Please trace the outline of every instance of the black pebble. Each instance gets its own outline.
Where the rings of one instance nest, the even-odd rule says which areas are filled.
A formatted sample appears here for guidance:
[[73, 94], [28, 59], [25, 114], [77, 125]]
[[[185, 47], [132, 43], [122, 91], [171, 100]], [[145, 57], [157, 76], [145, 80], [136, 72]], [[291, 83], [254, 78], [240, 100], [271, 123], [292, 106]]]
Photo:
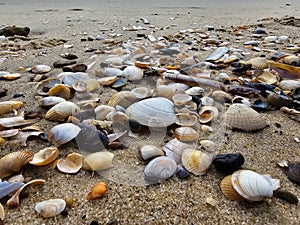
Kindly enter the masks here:
[[257, 28], [257, 30], [256, 28], [253, 32], [253, 34], [267, 34], [265, 30]]
[[229, 174], [230, 174], [239, 169], [244, 163], [244, 158], [242, 154], [238, 153], [235, 153], [231, 154], [218, 154], [215, 158], [213, 162], [214, 165], [217, 170], [224, 173]]
[[96, 221], [93, 221], [89, 224], [92, 225], [98, 225], [100, 224]]
[[69, 61], [71, 60], [60, 60], [55, 62], [54, 61], [53, 66], [56, 68], [62, 68], [62, 67], [74, 64], [76, 64], [76, 61], [74, 60]]
[[275, 196], [277, 196], [277, 197], [286, 201], [289, 203], [294, 204], [298, 204], [298, 200], [299, 201], [297, 197], [298, 196], [296, 196], [292, 193], [288, 191], [282, 190], [278, 190], [274, 192]]

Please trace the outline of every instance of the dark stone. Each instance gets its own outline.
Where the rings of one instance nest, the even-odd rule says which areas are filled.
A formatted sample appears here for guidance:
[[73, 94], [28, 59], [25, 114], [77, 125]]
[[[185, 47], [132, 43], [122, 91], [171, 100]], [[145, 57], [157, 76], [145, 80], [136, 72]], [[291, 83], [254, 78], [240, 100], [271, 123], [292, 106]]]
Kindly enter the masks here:
[[238, 153], [233, 153], [231, 154], [218, 154], [213, 161], [213, 163], [216, 169], [221, 172], [228, 174], [230, 174], [239, 169], [244, 163], [244, 158], [242, 154]]
[[117, 225], [118, 224], [118, 220], [116, 218], [112, 218], [108, 221], [107, 225]]
[[282, 190], [278, 190], [274, 192], [275, 196], [277, 196], [277, 197], [286, 201], [291, 204], [298, 204], [299, 200], [298, 200], [297, 196], [292, 193], [288, 191]]
[[62, 68], [63, 72], [85, 72], [87, 69], [87, 65], [83, 64], [74, 64], [76, 65], [71, 65], [65, 66]]
[[55, 62], [54, 61], [53, 66], [56, 68], [62, 68], [69, 65], [76, 64], [76, 61], [74, 60], [68, 61], [70, 60], [66, 61], [64, 60], [60, 60]]
[[136, 120], [130, 119], [129, 119], [128, 123], [129, 121], [129, 126], [132, 132], [136, 133], [140, 131], [142, 127], [140, 123], [139, 124]]
[[17, 35], [22, 36], [27, 36], [29, 34], [30, 30], [30, 28], [28, 27], [21, 27], [11, 26], [7, 26], [9, 27], [5, 27], [1, 29], [0, 30], [0, 36], [4, 35], [6, 37]]
[[91, 222], [90, 225], [99, 225], [99, 223], [98, 222], [94, 220], [94, 221]]
[[297, 184], [300, 185], [300, 163], [291, 163], [293, 164], [289, 164], [288, 167], [287, 175], [290, 181], [292, 181], [292, 182]]
[[64, 58], [70, 60], [78, 59], [78, 56], [72, 53], [68, 53], [70, 54], [66, 54], [62, 57]]
[[254, 34], [267, 34], [265, 30], [258, 28], [254, 30], [253, 33]]

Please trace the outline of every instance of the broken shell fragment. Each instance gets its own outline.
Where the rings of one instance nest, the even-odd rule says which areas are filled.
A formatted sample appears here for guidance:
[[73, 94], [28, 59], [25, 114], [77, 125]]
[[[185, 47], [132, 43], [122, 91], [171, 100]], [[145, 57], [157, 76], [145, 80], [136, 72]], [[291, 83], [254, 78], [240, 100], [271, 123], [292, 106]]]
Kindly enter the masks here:
[[10, 153], [6, 155], [0, 159], [0, 179], [2, 179], [11, 175], [15, 173], [18, 173], [22, 168], [24, 166], [30, 161], [32, 160], [33, 154], [32, 152], [27, 150], [22, 150], [24, 151], [19, 151]]
[[66, 206], [66, 202], [62, 199], [51, 199], [49, 200], [37, 203], [35, 206], [35, 211], [37, 212], [45, 218], [48, 218], [53, 217], [59, 214], [64, 210]]
[[43, 166], [49, 164], [55, 160], [57, 158], [58, 154], [58, 148], [54, 147], [49, 147], [41, 150], [35, 154], [34, 154], [33, 158], [29, 163], [36, 166]]
[[5, 212], [3, 207], [1, 203], [0, 204], [0, 220], [2, 220], [3, 221], [5, 217]]
[[75, 153], [71, 153], [65, 158], [67, 159], [60, 159], [57, 164], [57, 166], [58, 170], [64, 173], [70, 173], [68, 174], [75, 173], [76, 173], [81, 169], [82, 165], [83, 156], [81, 154]]
[[145, 160], [151, 159], [159, 156], [164, 156], [164, 153], [161, 148], [156, 147], [158, 146], [150, 145], [145, 145], [141, 148], [140, 152], [141, 151], [142, 158]]
[[180, 141], [184, 142], [195, 141], [198, 137], [198, 132], [194, 129], [191, 127], [179, 127], [174, 130], [175, 137]]
[[67, 85], [61, 84], [57, 84], [49, 90], [48, 93], [49, 96], [57, 96], [65, 99], [69, 99], [70, 97], [70, 91], [69, 87], [65, 86]]
[[46, 113], [45, 118], [46, 119], [53, 121], [64, 121], [67, 117], [77, 113], [81, 110], [80, 109], [75, 103], [66, 101], [67, 102], [62, 102], [56, 105], [49, 109], [50, 110]]
[[102, 152], [98, 152], [87, 155], [83, 160], [83, 168], [87, 170], [98, 171], [105, 170], [110, 168], [113, 167], [112, 161], [114, 156], [114, 154], [106, 151]]
[[103, 196], [106, 192], [107, 191], [107, 187], [106, 183], [102, 182], [99, 182], [97, 183], [93, 186], [88, 194], [87, 198], [90, 202], [90, 200], [94, 200], [99, 198]]
[[55, 126], [49, 131], [48, 136], [48, 141], [52, 143], [54, 146], [58, 147], [70, 141], [76, 137], [79, 133], [81, 129], [81, 128], [74, 124], [70, 123], [63, 123], [65, 124], [60, 124]]
[[11, 112], [22, 107], [24, 104], [24, 102], [18, 101], [2, 101], [4, 102], [0, 102], [0, 115]]

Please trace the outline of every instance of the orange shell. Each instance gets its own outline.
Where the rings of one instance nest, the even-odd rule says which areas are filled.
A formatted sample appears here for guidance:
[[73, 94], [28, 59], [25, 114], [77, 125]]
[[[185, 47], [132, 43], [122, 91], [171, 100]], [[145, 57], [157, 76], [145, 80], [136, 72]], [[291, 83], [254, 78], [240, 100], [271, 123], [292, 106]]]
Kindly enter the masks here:
[[245, 201], [245, 199], [235, 191], [232, 185], [231, 179], [231, 175], [227, 175], [221, 182], [221, 190], [225, 196], [231, 200], [236, 201]]
[[105, 193], [107, 189], [107, 187], [106, 183], [102, 182], [99, 182], [95, 184], [91, 189], [87, 197], [88, 200], [91, 201], [89, 200], [94, 200], [99, 198], [103, 196]]

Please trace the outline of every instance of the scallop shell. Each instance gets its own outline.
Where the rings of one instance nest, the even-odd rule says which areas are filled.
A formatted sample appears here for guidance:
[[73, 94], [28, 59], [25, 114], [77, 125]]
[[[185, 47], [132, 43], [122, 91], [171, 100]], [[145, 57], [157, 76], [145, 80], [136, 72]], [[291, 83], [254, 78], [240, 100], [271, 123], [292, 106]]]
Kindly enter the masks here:
[[178, 106], [182, 106], [187, 104], [191, 102], [192, 101], [192, 97], [190, 95], [186, 94], [177, 93], [179, 94], [175, 94], [172, 98], [172, 99], [174, 103], [174, 105]]
[[0, 220], [3, 221], [5, 217], [5, 212], [3, 207], [1, 203], [0, 204]]
[[71, 153], [65, 158], [67, 159], [60, 159], [57, 164], [57, 166], [58, 170], [64, 173], [70, 173], [68, 174], [75, 173], [76, 173], [81, 169], [82, 165], [83, 156], [81, 154], [75, 153]]
[[153, 145], [144, 145], [141, 149], [140, 151], [143, 159], [146, 160], [154, 158], [160, 156], [164, 156], [164, 153], [161, 148], [158, 147]]
[[205, 174], [209, 168], [212, 162], [213, 158], [204, 152], [198, 150], [190, 149], [185, 149], [182, 154], [182, 164], [186, 170], [192, 173], [197, 176]]
[[66, 85], [62, 84], [57, 84], [49, 90], [48, 93], [49, 96], [57, 96], [65, 99], [69, 99], [70, 97], [70, 90]]
[[35, 154], [34, 154], [33, 158], [29, 163], [36, 166], [43, 166], [48, 164], [54, 161], [57, 157], [59, 152], [58, 153], [58, 148], [54, 147], [48, 147], [41, 150]]
[[172, 158], [178, 165], [181, 164], [181, 160], [183, 151], [186, 149], [192, 148], [191, 147], [191, 146], [185, 143], [179, 141], [179, 140], [175, 138], [166, 143], [164, 147], [163, 148], [164, 152], [165, 152], [167, 157]]
[[105, 120], [106, 116], [110, 113], [116, 110], [115, 109], [115, 108], [111, 106], [105, 105], [100, 105], [96, 107], [94, 111], [95, 111], [97, 121], [98, 120]]
[[67, 102], [62, 102], [56, 105], [49, 109], [50, 110], [46, 113], [45, 118], [46, 119], [54, 121], [64, 121], [67, 117], [77, 113], [81, 110], [80, 109], [75, 103], [66, 101]]
[[0, 102], [0, 115], [11, 112], [22, 107], [24, 104], [24, 102], [18, 101], [2, 101], [4, 102]]
[[218, 118], [218, 109], [216, 107], [210, 106], [203, 106], [199, 111], [199, 119], [200, 123], [204, 123], [204, 124], [212, 121]]
[[111, 98], [108, 103], [109, 106], [116, 107], [114, 106], [119, 105], [125, 108], [126, 108], [132, 104], [136, 101], [136, 97], [132, 92], [128, 91], [122, 91], [114, 94]]
[[174, 111], [173, 103], [169, 100], [165, 98], [159, 97], [155, 98], [152, 98], [143, 100], [133, 104], [129, 107], [127, 108], [126, 113], [128, 114], [129, 118], [135, 120], [139, 123], [146, 126], [153, 127], [166, 127], [174, 123], [176, 118]]
[[131, 81], [138, 80], [142, 79], [143, 75], [143, 70], [138, 67], [134, 66], [129, 66], [125, 68], [122, 74], [122, 76], [123, 76], [127, 79]]
[[253, 58], [245, 62], [246, 65], [251, 65], [253, 69], [265, 69], [269, 67], [269, 64], [266, 58], [260, 57], [255, 57], [257, 58]]
[[228, 175], [221, 181], [221, 185], [220, 185], [222, 193], [229, 199], [235, 201], [244, 201], [245, 199], [235, 191], [232, 185], [231, 179], [232, 175]]
[[74, 124], [70, 123], [63, 123], [65, 124], [60, 124], [55, 126], [49, 131], [48, 136], [48, 141], [52, 143], [53, 145], [57, 147], [68, 142], [74, 138], [78, 135], [81, 129], [81, 128]]
[[55, 96], [48, 96], [50, 97], [45, 97], [39, 100], [39, 105], [42, 106], [53, 106], [62, 102], [63, 102], [67, 101], [63, 98]]
[[87, 198], [90, 202], [90, 200], [94, 200], [99, 198], [103, 196], [106, 192], [107, 191], [107, 187], [106, 183], [102, 182], [99, 182], [97, 183], [93, 186], [88, 194]]
[[114, 156], [114, 154], [106, 151], [102, 152], [98, 152], [90, 154], [85, 157], [83, 161], [83, 168], [87, 170], [99, 171], [108, 169], [112, 167], [113, 167], [112, 161]]
[[66, 202], [62, 199], [51, 199], [49, 200], [37, 203], [35, 206], [35, 211], [37, 212], [45, 218], [48, 218], [53, 217], [59, 214], [64, 210], [66, 206]]
[[198, 117], [192, 113], [181, 112], [176, 114], [176, 119], [175, 123], [181, 126], [191, 126], [195, 125], [198, 121]]
[[30, 161], [32, 160], [33, 154], [31, 151], [26, 150], [22, 150], [22, 151], [13, 152], [6, 155], [0, 159], [0, 179], [2, 179], [11, 175], [15, 173], [18, 173], [22, 168], [24, 166]]
[[144, 170], [146, 182], [147, 181], [150, 183], [159, 183], [171, 177], [175, 174], [177, 169], [177, 165], [175, 161], [172, 159], [165, 156], [161, 156], [156, 158], [155, 158], [148, 163]]
[[257, 112], [248, 106], [243, 104], [237, 103], [230, 105], [226, 112], [224, 114], [224, 119], [228, 127], [240, 129], [246, 131], [251, 131], [258, 130], [262, 129], [267, 126], [266, 120]]
[[32, 67], [31, 70], [32, 73], [39, 74], [47, 73], [47, 72], [51, 71], [51, 67], [46, 65], [36, 65]]
[[193, 141], [197, 140], [198, 136], [198, 132], [194, 129], [190, 127], [179, 127], [174, 130], [175, 137], [180, 141], [185, 142]]

